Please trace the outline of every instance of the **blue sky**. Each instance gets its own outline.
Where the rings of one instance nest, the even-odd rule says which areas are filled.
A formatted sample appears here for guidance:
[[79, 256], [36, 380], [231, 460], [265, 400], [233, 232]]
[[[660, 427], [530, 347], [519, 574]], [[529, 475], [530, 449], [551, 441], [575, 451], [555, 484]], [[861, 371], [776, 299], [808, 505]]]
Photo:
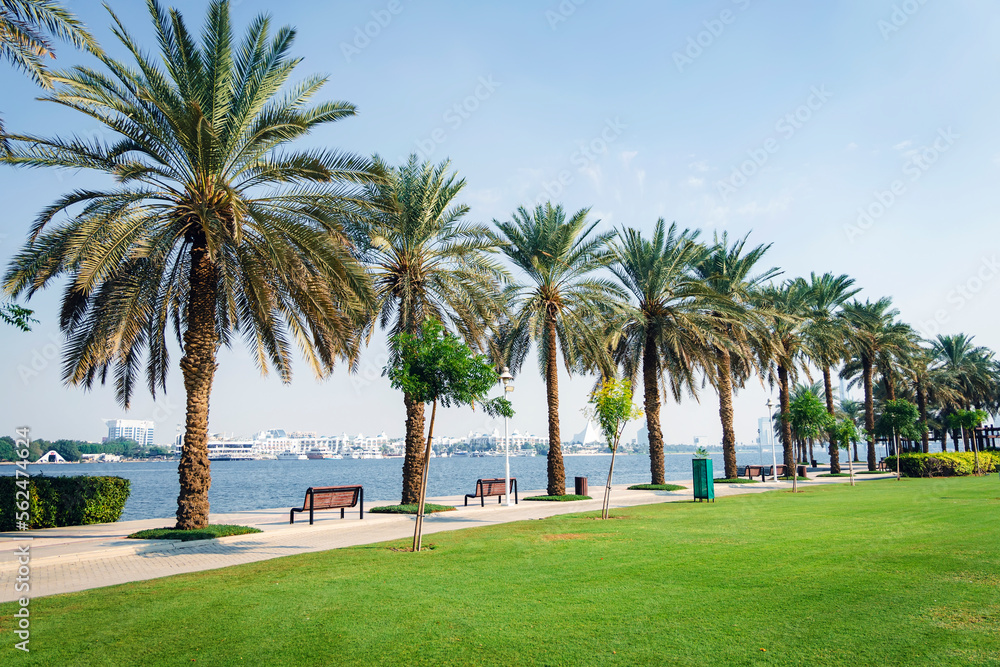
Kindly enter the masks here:
[[[262, 11], [298, 29], [299, 77], [322, 71], [331, 77], [319, 97], [356, 103], [359, 115], [318, 132], [302, 145], [328, 145], [398, 161], [414, 150], [435, 161], [448, 158], [468, 182], [463, 198], [475, 220], [505, 219], [516, 206], [550, 198], [573, 210], [585, 207], [608, 228], [625, 225], [650, 230], [658, 217], [684, 225], [774, 244], [766, 258], [790, 277], [828, 271], [851, 274], [867, 299], [891, 295], [904, 318], [926, 334], [968, 332], [981, 344], [1000, 349], [996, 301], [1000, 260], [994, 228], [1000, 160], [998, 72], [1000, 11], [987, 0], [809, 3], [747, 0], [702, 2], [415, 2], [270, 2], [241, 0], [233, 12], [240, 27]], [[385, 346], [376, 340], [357, 377], [339, 368], [331, 379], [318, 383], [302, 364], [291, 386], [260, 376], [243, 350], [223, 351], [212, 399], [212, 430], [243, 433], [270, 427], [338, 432], [403, 432], [402, 401], [380, 376]], [[60, 384], [57, 289], [31, 301], [41, 322], [30, 335], [0, 327], [0, 414], [5, 432], [28, 423], [38, 437], [100, 438], [102, 419], [123, 415], [108, 387], [87, 392]], [[88, 174], [4, 170], [0, 172], [5, 214], [0, 222], [0, 257], [6, 262], [19, 246], [34, 215], [64, 190], [101, 182]], [[1, 109], [11, 130], [93, 136], [101, 128], [55, 105], [34, 101], [38, 93], [25, 78], [5, 67], [0, 69]], [[715, 394], [705, 390], [700, 400], [668, 405], [661, 416], [667, 442], [690, 442], [695, 434], [720, 438]], [[174, 370], [166, 399], [137, 398], [130, 415], [158, 420], [159, 440], [167, 440], [184, 417], [180, 373]], [[530, 363], [518, 380], [515, 428], [545, 433], [544, 389]], [[737, 439], [751, 442], [769, 391], [757, 384], [742, 391], [736, 402]], [[563, 434], [579, 431], [590, 378], [562, 379]], [[72, 6], [112, 53], [120, 53], [98, 3], [73, 2]], [[110, 4], [134, 33], [155, 48], [141, 3], [112, 0]], [[456, 435], [495, 426], [478, 412], [448, 412], [441, 431]], [[205, 1], [173, 2], [196, 28], [203, 18]], [[63, 45], [57, 61], [64, 66], [88, 60]]]

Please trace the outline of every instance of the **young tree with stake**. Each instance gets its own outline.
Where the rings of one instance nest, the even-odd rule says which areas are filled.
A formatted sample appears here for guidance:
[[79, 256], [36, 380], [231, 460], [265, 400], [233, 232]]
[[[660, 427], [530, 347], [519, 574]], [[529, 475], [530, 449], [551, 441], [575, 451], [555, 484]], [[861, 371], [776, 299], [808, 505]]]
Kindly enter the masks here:
[[583, 410], [588, 417], [597, 420], [612, 452], [611, 462], [602, 507], [602, 519], [608, 519], [611, 486], [616, 454], [624, 428], [628, 422], [640, 418], [643, 413], [642, 409], [632, 404], [632, 389], [626, 380], [608, 380], [592, 392], [589, 403], [593, 407]]
[[484, 399], [500, 379], [487, 356], [474, 355], [468, 346], [455, 336], [447, 332], [440, 323], [429, 319], [423, 323], [419, 335], [400, 333], [391, 338], [392, 358], [382, 373], [390, 379], [393, 388], [404, 392], [416, 401], [433, 404], [422, 463], [421, 478], [413, 545], [413, 551], [420, 551], [421, 545], [429, 461], [438, 403], [445, 407], [480, 404], [490, 416], [513, 417], [511, 403], [505, 398]]

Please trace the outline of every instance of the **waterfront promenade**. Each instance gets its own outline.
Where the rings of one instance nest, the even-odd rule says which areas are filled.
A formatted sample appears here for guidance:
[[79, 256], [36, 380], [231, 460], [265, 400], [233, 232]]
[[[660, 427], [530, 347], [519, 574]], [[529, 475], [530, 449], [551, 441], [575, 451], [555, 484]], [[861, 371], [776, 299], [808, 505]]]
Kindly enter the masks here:
[[[341, 520], [337, 511], [317, 512], [314, 526], [298, 516], [294, 525], [288, 525], [288, 507], [229, 514], [212, 514], [211, 523], [247, 525], [261, 529], [263, 533], [189, 542], [161, 540], [128, 540], [124, 537], [139, 530], [171, 525], [172, 519], [154, 519], [29, 531], [25, 533], [0, 533], [0, 603], [16, 599], [13, 582], [17, 568], [15, 550], [24, 543], [24, 537], [32, 537], [31, 580], [33, 598], [261, 561], [285, 556], [412, 537], [414, 517], [405, 515], [366, 514], [359, 522], [356, 511]], [[561, 514], [600, 510], [603, 486], [591, 486], [595, 500], [563, 503], [524, 501], [511, 508], [494, 503], [481, 508], [477, 501], [464, 508], [462, 495], [432, 498], [428, 502], [457, 506], [457, 511], [432, 514], [425, 519], [424, 536], [439, 532], [525, 520], [538, 520]], [[653, 503], [691, 501], [691, 480], [675, 482], [688, 488], [679, 492], [629, 491], [624, 484], [613, 486], [611, 508], [620, 508]], [[769, 482], [738, 485], [716, 484], [716, 497], [790, 489], [791, 482]], [[826, 484], [847, 483], [849, 478], [814, 478], [808, 482], [799, 482], [800, 488]], [[857, 476], [858, 483], [891, 477], [892, 473]], [[366, 501], [367, 509], [394, 501]], [[544, 490], [523, 492], [522, 496], [543, 495]], [[826, 472], [822, 467], [809, 474]]]

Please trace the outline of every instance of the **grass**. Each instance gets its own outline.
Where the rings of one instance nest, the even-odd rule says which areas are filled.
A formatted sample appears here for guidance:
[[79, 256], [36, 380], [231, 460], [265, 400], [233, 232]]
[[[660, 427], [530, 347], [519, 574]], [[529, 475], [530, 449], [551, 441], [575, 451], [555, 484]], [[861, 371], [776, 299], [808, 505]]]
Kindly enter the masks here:
[[[816, 477], [828, 478], [835, 477], [850, 477], [850, 473], [846, 473], [840, 472], [842, 473], [824, 473], [816, 475]], [[859, 474], [856, 471], [855, 475]]]
[[[777, 479], [783, 481], [791, 481], [793, 477], [789, 476], [778, 476]], [[796, 481], [811, 481], [809, 477], [798, 476]]]
[[526, 497], [523, 500], [530, 501], [542, 501], [563, 502], [587, 500], [591, 500], [592, 498], [586, 495], [566, 494], [564, 495], [546, 495]]
[[[372, 507], [368, 513], [405, 514], [417, 514], [418, 508], [418, 504], [404, 504], [402, 505], [395, 505]], [[447, 506], [430, 503], [425, 503], [424, 508], [425, 514], [447, 511], [453, 511], [457, 509], [452, 506]]]
[[714, 479], [714, 483], [723, 484], [748, 484], [759, 483], [758, 480], [739, 478], [718, 478]]
[[857, 475], [861, 474], [862, 475], [869, 475], [888, 474], [895, 471], [885, 471], [887, 470], [880, 471], [878, 470], [874, 471], [865, 470], [861, 471], [856, 471], [855, 474]]
[[638, 484], [627, 487], [630, 490], [647, 490], [670, 491], [684, 490], [687, 487], [671, 484]]
[[206, 528], [193, 530], [180, 530], [168, 527], [156, 529], [147, 529], [128, 535], [128, 539], [167, 540], [192, 541], [247, 534], [262, 533], [260, 529], [245, 526], [221, 524], [209, 524]]
[[1000, 522], [1000, 489], [995, 478], [962, 477], [812, 486], [797, 494], [779, 491], [718, 498], [716, 504], [668, 503], [630, 507], [612, 521], [599, 521], [595, 512], [434, 534], [434, 549], [416, 554], [391, 550], [408, 546], [409, 540], [307, 554], [31, 601], [31, 654], [13, 648], [15, 603], [0, 605], [1, 663], [14, 665], [308, 664], [471, 665], [732, 665], [737, 666], [996, 665], [1000, 649]]

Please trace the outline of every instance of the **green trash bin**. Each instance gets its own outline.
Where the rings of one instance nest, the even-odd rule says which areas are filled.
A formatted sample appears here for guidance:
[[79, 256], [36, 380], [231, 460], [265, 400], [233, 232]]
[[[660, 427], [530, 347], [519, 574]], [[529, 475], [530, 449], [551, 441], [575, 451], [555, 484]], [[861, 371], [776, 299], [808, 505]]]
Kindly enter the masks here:
[[714, 502], [715, 497], [714, 490], [714, 471], [712, 459], [693, 459], [693, 482], [694, 498], [696, 501], [705, 500]]

